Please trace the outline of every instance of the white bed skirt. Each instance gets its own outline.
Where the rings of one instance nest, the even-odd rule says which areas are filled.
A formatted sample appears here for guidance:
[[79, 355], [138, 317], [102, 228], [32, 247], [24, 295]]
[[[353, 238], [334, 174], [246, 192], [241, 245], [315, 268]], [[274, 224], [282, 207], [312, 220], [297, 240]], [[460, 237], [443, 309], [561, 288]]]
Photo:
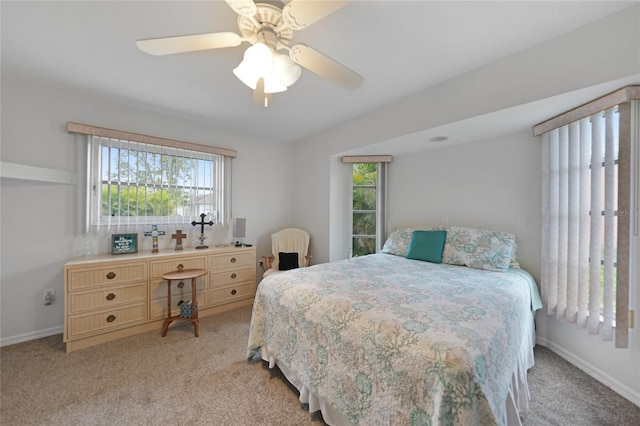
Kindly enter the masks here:
[[[530, 325], [522, 340], [517, 362], [512, 374], [512, 379], [503, 412], [499, 414], [498, 421], [500, 425], [513, 426], [521, 426], [520, 413], [528, 411], [530, 397], [527, 379], [527, 372], [534, 364], [534, 357], [533, 348], [535, 344], [535, 333], [534, 316], [532, 315]], [[286, 366], [270, 355], [264, 347], [260, 351], [261, 360], [268, 362], [270, 369], [277, 365], [287, 379], [300, 393], [300, 403], [307, 404], [310, 413], [321, 411], [325, 423], [332, 426], [353, 426], [352, 422], [346, 417], [340, 413], [322, 399], [311, 393], [307, 387], [302, 384], [295, 374]]]

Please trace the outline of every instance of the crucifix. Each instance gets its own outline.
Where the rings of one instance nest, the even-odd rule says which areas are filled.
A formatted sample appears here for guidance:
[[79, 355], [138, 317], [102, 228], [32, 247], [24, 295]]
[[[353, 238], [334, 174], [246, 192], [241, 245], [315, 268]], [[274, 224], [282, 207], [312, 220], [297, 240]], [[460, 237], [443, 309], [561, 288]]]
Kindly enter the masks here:
[[176, 233], [171, 235], [171, 238], [176, 240], [175, 250], [183, 250], [183, 246], [182, 239], [186, 237], [187, 235], [188, 234], [183, 234], [181, 230], [176, 230]]
[[152, 247], [153, 245], [152, 253], [157, 253], [159, 252], [158, 245], [158, 236], [160, 235], [164, 235], [167, 233], [164, 231], [159, 231], [158, 229], [158, 225], [152, 225], [152, 229], [153, 230], [144, 232], [145, 237], [146, 236], [151, 236], [152, 238]]
[[194, 248], [199, 249], [204, 249], [209, 247], [204, 245], [204, 239], [205, 241], [206, 237], [204, 234], [204, 226], [206, 225], [213, 226], [214, 222], [213, 221], [205, 222], [206, 213], [203, 213], [199, 216], [201, 217], [201, 221], [200, 222], [192, 221], [191, 224], [193, 226], [200, 225], [201, 227], [201, 232], [198, 238], [200, 241], [200, 245], [199, 245]]

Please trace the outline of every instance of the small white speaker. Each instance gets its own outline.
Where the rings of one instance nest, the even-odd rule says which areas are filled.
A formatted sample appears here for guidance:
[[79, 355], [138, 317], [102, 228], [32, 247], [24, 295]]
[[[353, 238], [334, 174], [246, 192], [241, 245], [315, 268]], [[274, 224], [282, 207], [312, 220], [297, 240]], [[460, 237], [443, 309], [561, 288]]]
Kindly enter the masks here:
[[244, 238], [246, 234], [246, 218], [234, 218], [233, 221], [233, 237], [236, 238]]

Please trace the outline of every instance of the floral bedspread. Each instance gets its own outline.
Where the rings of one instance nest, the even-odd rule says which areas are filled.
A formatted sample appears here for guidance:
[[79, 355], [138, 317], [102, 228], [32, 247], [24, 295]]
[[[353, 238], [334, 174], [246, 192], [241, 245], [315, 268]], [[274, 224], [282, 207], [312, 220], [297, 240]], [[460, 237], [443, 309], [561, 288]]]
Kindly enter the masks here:
[[429, 263], [386, 254], [376, 254], [347, 260], [308, 267], [270, 276], [260, 283], [254, 304], [247, 356], [252, 357], [262, 348], [294, 372], [304, 385], [356, 424], [376, 425], [399, 424], [423, 425], [438, 424], [496, 425], [504, 406], [524, 331], [531, 319], [531, 289], [525, 273], [495, 272], [450, 265]]

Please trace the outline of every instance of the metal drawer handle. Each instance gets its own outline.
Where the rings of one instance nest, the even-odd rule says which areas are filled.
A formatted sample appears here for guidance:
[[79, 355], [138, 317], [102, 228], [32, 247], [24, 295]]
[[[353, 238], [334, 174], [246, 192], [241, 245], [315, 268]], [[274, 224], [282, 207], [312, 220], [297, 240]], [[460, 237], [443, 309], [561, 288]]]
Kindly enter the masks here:
[[109, 272], [106, 276], [107, 279], [111, 279], [115, 278], [116, 274], [113, 272]]
[[237, 293], [236, 289], [233, 289], [231, 292], [232, 295], [235, 295]]
[[184, 286], [185, 285], [184, 282], [182, 282], [182, 281], [178, 283], [177, 286], [178, 288], [182, 289]]
[[236, 262], [236, 258], [234, 257], [233, 256], [230, 260], [231, 263], [235, 263]]
[[111, 323], [112, 322], [116, 319], [116, 316], [112, 315], [109, 315], [106, 319], [106, 321]]
[[232, 279], [234, 279], [238, 276], [237, 275], [236, 273], [232, 273], [231, 276]]
[[183, 270], [184, 269], [184, 265], [182, 264], [178, 264], [177, 267], [177, 271], [179, 272]]
[[117, 296], [113, 293], [109, 293], [106, 297], [107, 298], [105, 299], [110, 301], [115, 299], [116, 297]]

